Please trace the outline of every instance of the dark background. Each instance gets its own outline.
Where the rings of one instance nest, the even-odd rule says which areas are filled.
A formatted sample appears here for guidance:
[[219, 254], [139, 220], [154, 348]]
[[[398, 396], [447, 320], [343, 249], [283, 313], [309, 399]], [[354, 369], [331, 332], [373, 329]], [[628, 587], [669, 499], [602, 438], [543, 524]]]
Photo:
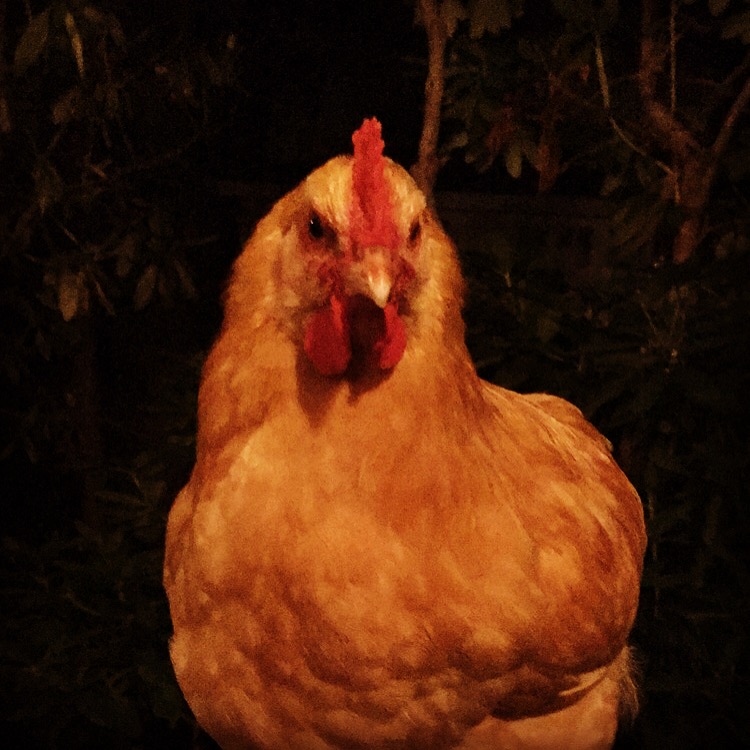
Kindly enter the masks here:
[[[8, 736], [21, 733], [24, 747], [186, 748], [212, 746], [194, 725], [172, 676], [166, 645], [170, 628], [160, 581], [165, 515], [193, 465], [196, 395], [201, 363], [221, 323], [220, 296], [229, 268], [253, 225], [282, 194], [330, 156], [351, 150], [351, 133], [370, 115], [382, 121], [387, 154], [408, 167], [415, 162], [422, 125], [427, 42], [410, 2], [208, 3], [38, 2], [0, 2], [0, 311], [2, 358], [0, 415], [1, 551], [0, 719]], [[675, 264], [669, 252], [684, 215], [670, 198], [660, 166], [674, 156], [640, 124], [635, 83], [641, 15], [634, 5], [559, 2], [498, 4], [518, 12], [510, 29], [471, 38], [469, 18], [458, 23], [451, 47], [435, 203], [459, 250], [469, 283], [467, 338], [481, 375], [509, 388], [556, 393], [578, 404], [606, 436], [644, 501], [651, 539], [634, 639], [642, 661], [643, 711], [617, 747], [748, 747], [748, 438], [748, 206], [750, 159], [747, 112], [740, 113], [703, 215], [707, 231], [690, 259]], [[741, 2], [680, 4], [680, 115], [702, 145], [711, 144], [748, 74], [749, 22]], [[638, 142], [636, 151], [614, 135], [601, 102], [587, 19], [595, 17], [605, 40], [616, 118]], [[508, 155], [525, 143], [520, 171]], [[661, 77], [659, 95], [668, 98], [668, 81]], [[539, 158], [544, 143], [555, 158]]]

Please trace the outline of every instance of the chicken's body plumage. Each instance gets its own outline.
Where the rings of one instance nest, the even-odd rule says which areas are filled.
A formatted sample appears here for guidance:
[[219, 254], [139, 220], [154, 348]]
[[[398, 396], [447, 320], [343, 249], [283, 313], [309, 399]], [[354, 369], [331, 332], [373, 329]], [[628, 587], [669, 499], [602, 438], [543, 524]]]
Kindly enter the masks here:
[[[464, 345], [461, 315], [462, 281], [454, 250], [406, 172], [383, 160], [398, 250], [384, 256], [352, 251], [352, 159], [339, 156], [315, 172], [262, 221], [237, 262], [228, 291], [224, 328], [205, 365], [200, 394], [197, 462], [192, 477], [175, 502], [168, 525], [165, 579], [174, 627], [171, 651], [178, 681], [200, 724], [225, 748], [466, 748], [609, 747], [621, 709], [633, 692], [626, 642], [637, 604], [644, 540], [642, 508], [636, 493], [613, 462], [606, 441], [565, 401], [546, 395], [522, 396], [479, 380]], [[319, 331], [339, 330], [334, 295], [344, 300], [345, 353], [315, 346]], [[372, 309], [359, 302], [362, 274], [381, 292], [383, 270], [390, 290]], [[330, 260], [323, 250], [348, 267], [328, 273]], [[375, 366], [369, 349], [378, 349], [380, 366]]]

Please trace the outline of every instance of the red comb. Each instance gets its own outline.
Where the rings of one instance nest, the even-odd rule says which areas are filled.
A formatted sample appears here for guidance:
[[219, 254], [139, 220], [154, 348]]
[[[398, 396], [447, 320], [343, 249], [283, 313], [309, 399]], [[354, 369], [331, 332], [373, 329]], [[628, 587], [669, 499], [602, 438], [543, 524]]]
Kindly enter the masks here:
[[354, 152], [352, 191], [353, 195], [351, 214], [351, 234], [355, 247], [364, 248], [376, 245], [395, 250], [398, 245], [398, 233], [394, 220], [389, 186], [385, 177], [385, 168], [386, 162], [383, 156], [384, 143], [381, 136], [381, 123], [375, 118], [365, 120], [352, 137]]

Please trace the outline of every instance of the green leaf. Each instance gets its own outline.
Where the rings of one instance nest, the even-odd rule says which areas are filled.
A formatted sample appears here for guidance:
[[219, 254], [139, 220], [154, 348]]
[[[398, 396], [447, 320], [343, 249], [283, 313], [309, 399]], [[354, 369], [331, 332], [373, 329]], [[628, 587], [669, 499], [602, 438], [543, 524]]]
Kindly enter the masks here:
[[607, 174], [604, 179], [600, 192], [601, 196], [608, 196], [622, 186], [622, 177], [619, 175]]
[[79, 111], [81, 103], [81, 90], [79, 86], [74, 86], [57, 99], [52, 109], [52, 120], [55, 125], [65, 124], [75, 119]]
[[506, 0], [472, 0], [469, 6], [470, 37], [474, 39], [480, 38], [486, 33], [498, 34], [501, 29], [509, 29], [512, 21], [511, 11]]
[[179, 260], [175, 259], [174, 264], [175, 270], [177, 274], [183, 294], [189, 299], [194, 299], [197, 295], [197, 291], [188, 271]]
[[515, 179], [517, 179], [521, 176], [523, 160], [522, 149], [520, 141], [514, 140], [509, 146], [505, 154], [505, 165], [509, 175]]
[[136, 254], [138, 239], [135, 233], [131, 232], [124, 237], [114, 250], [114, 254], [116, 258], [115, 272], [120, 279], [125, 278], [131, 271]]
[[107, 23], [107, 19], [104, 13], [97, 8], [91, 5], [87, 5], [81, 11], [81, 15], [94, 26], [106, 27]]
[[442, 20], [445, 25], [449, 37], [453, 36], [459, 21], [464, 20], [467, 16], [466, 10], [459, 0], [445, 0], [440, 7], [440, 15]]
[[113, 13], [109, 13], [107, 16], [109, 23], [109, 32], [116, 45], [123, 49], [126, 47], [126, 38], [121, 25], [117, 17]]
[[109, 315], [116, 315], [114, 307], [107, 296], [100, 282], [96, 278], [92, 278], [92, 283], [94, 290], [99, 301]]
[[559, 14], [567, 20], [582, 23], [588, 19], [586, 8], [582, 8], [579, 0], [553, 0], [553, 5]]
[[48, 208], [55, 204], [62, 198], [63, 190], [63, 184], [62, 179], [54, 166], [46, 159], [42, 157], [36, 164], [33, 172], [33, 176], [35, 184], [36, 197], [41, 213], [45, 213]]
[[533, 141], [528, 132], [522, 131], [519, 134], [519, 141], [522, 154], [532, 165], [536, 164], [538, 153], [538, 145]]
[[452, 151], [464, 148], [468, 145], [469, 139], [468, 134], [465, 130], [461, 130], [453, 135], [444, 145], [443, 147], [446, 153], [451, 153]]
[[710, 12], [713, 16], [717, 16], [725, 11], [729, 4], [730, 0], [708, 0], [708, 5]]
[[750, 9], [736, 14], [727, 19], [724, 25], [722, 35], [724, 39], [733, 38], [739, 38], [745, 44], [750, 44]]
[[26, 29], [22, 35], [15, 50], [14, 61], [14, 67], [16, 75], [23, 75], [27, 68], [35, 62], [43, 50], [48, 39], [50, 7], [32, 17]]
[[535, 327], [537, 336], [541, 342], [545, 344], [549, 343], [552, 339], [560, 330], [559, 324], [558, 324], [551, 315], [540, 314], [536, 321]]
[[70, 321], [76, 314], [82, 301], [82, 294], [81, 281], [78, 275], [68, 271], [64, 271], [60, 278], [58, 289], [58, 308], [63, 318], [66, 322]]
[[183, 702], [182, 695], [169, 668], [162, 661], [156, 661], [152, 656], [152, 663], [144, 664], [138, 667], [138, 674], [145, 684], [146, 690], [149, 696], [152, 709], [155, 715], [168, 720], [173, 727], [183, 715]]
[[84, 77], [85, 68], [83, 52], [83, 42], [74, 17], [71, 12], [67, 12], [64, 19], [71, 45], [80, 77]]
[[114, 730], [117, 734], [130, 738], [137, 737], [141, 731], [140, 719], [134, 707], [126, 698], [99, 688], [74, 693], [74, 703], [83, 716], [96, 725]]
[[595, 3], [590, 0], [553, 0], [554, 7], [563, 18], [581, 28], [590, 28], [592, 25], [601, 32], [611, 28], [617, 18], [618, 10], [618, 0], [603, 0]]
[[150, 264], [145, 270], [138, 282], [134, 295], [134, 306], [136, 310], [142, 310], [148, 303], [153, 295], [158, 275], [158, 269], [154, 264]]

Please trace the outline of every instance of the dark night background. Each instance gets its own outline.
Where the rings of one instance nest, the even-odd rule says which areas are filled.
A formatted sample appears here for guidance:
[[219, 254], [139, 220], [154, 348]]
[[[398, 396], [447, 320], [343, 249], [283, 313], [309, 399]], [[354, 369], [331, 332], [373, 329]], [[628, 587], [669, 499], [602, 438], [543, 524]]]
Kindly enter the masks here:
[[[411, 2], [207, 3], [171, 0], [145, 5], [114, 0], [0, 0], [0, 483], [0, 608], [0, 722], [28, 748], [211, 748], [211, 742], [196, 728], [174, 682], [167, 654], [169, 619], [160, 581], [165, 515], [192, 468], [196, 394], [201, 363], [221, 323], [221, 288], [244, 239], [275, 200], [328, 157], [351, 150], [351, 134], [367, 116], [380, 118], [389, 155], [406, 166], [416, 163], [423, 116], [428, 41]], [[750, 747], [748, 704], [748, 368], [750, 133], [747, 102], [734, 113], [750, 74], [750, 7], [743, 0], [678, 2], [676, 113], [697, 144], [683, 154], [650, 119], [638, 75], [642, 15], [650, 12], [655, 41], [669, 51], [668, 4], [501, 0], [443, 5], [466, 10], [450, 40], [435, 203], [460, 252], [470, 288], [466, 314], [468, 343], [482, 377], [520, 391], [546, 390], [574, 401], [613, 443], [616, 457], [643, 497], [651, 537], [634, 640], [641, 653], [643, 709], [634, 726], [618, 738], [617, 748]], [[676, 239], [692, 214], [675, 200], [670, 175], [689, 175], [694, 165], [715, 167], [710, 194], [697, 210], [704, 231], [686, 257], [677, 260]], [[601, 38], [612, 103], [605, 111], [594, 39]], [[669, 103], [670, 82], [665, 54], [653, 96]], [[712, 149], [730, 116], [735, 116], [723, 149]]]

